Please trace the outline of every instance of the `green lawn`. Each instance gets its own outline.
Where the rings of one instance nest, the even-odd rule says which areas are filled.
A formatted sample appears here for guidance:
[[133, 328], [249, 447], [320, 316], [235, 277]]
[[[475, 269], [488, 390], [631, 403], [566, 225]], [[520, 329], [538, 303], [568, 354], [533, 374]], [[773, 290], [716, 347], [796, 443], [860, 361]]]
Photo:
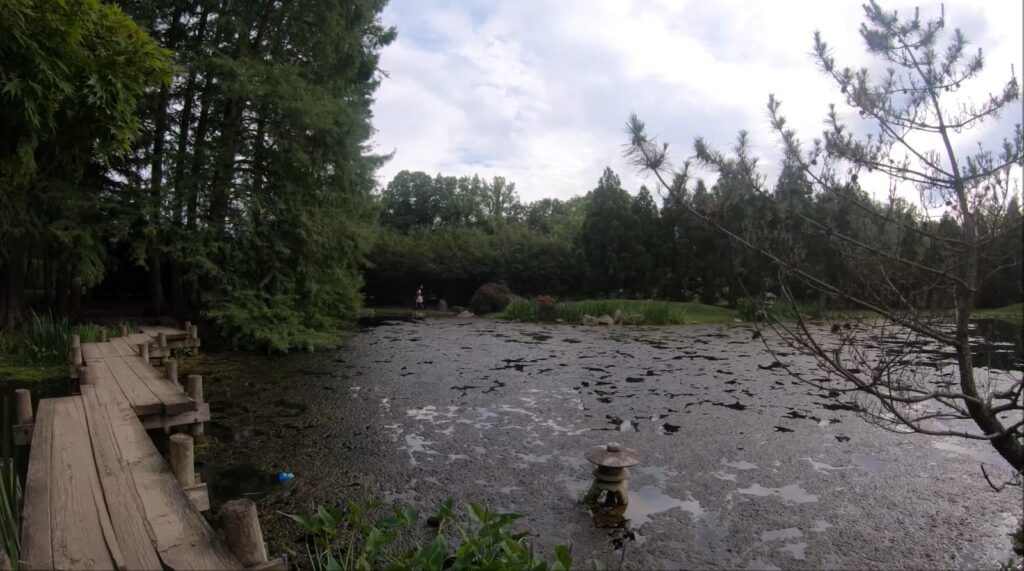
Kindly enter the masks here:
[[1018, 324], [1024, 324], [1024, 303], [1018, 303], [994, 309], [979, 309], [974, 312], [974, 317], [983, 318], [993, 318]]

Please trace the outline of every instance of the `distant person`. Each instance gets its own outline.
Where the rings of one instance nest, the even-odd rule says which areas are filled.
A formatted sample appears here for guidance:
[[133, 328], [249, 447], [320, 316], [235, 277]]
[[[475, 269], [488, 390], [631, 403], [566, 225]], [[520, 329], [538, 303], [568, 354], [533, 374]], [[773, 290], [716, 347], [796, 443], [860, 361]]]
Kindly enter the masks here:
[[416, 294], [415, 303], [415, 309], [424, 309], [423, 287], [424, 286], [420, 285], [417, 290]]

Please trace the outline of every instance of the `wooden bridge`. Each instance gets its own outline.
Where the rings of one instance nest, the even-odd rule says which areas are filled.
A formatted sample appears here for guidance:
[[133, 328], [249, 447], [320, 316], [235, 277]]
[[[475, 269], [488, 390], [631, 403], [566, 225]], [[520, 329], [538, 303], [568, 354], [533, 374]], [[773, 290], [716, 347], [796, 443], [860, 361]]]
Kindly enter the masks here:
[[[41, 400], [33, 416], [30, 394], [22, 389], [16, 393], [18, 424], [15, 428], [15, 440], [31, 446], [25, 489], [21, 541], [21, 562], [24, 569], [266, 569], [286, 567], [282, 560], [268, 561], [253, 501], [235, 500], [226, 503], [219, 513], [225, 539], [211, 526], [201, 512], [209, 510], [208, 492], [193, 468], [193, 436], [202, 435], [202, 422], [210, 420], [209, 405], [202, 400], [202, 377], [190, 374], [185, 392], [177, 380], [177, 362], [170, 357], [174, 348], [199, 348], [197, 329], [188, 323], [184, 328], [144, 327], [134, 334], [122, 327], [120, 336], [94, 343], [80, 343], [75, 335], [69, 359], [72, 375], [80, 380], [80, 395]], [[169, 463], [160, 453], [146, 429], [171, 432]], [[162, 375], [153, 366], [159, 362], [165, 368]]]

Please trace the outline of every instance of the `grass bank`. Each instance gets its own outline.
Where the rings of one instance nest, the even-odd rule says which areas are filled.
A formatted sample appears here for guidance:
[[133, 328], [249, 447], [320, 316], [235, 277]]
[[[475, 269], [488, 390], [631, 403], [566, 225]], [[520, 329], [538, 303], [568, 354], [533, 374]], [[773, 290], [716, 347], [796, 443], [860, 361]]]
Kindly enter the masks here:
[[410, 320], [416, 317], [427, 317], [431, 318], [440, 317], [451, 317], [455, 315], [451, 311], [443, 312], [435, 310], [417, 310], [408, 308], [396, 307], [381, 307], [377, 308], [363, 308], [359, 314], [359, 319], [372, 320]]
[[1024, 303], [1018, 303], [994, 309], [979, 309], [974, 312], [974, 317], [983, 318], [993, 318], [1017, 324], [1024, 324]]
[[[79, 334], [83, 342], [94, 342], [99, 340], [103, 326], [95, 324], [85, 324], [73, 325], [67, 317], [60, 318], [47, 314], [39, 314], [33, 313], [25, 323], [15, 329], [0, 331], [0, 381], [33, 382], [67, 376], [67, 361], [71, 335], [75, 333]], [[108, 337], [116, 336], [116, 329], [107, 328]]]
[[604, 315], [614, 316], [617, 312], [625, 316], [637, 315], [641, 317], [640, 323], [658, 325], [704, 323], [731, 323], [738, 318], [736, 311], [721, 307], [688, 302], [677, 302], [646, 300], [622, 300], [610, 299], [586, 300], [556, 303], [553, 307], [543, 308], [534, 300], [516, 298], [499, 316], [505, 319], [527, 321], [554, 321], [561, 320], [567, 323], [580, 323], [585, 315], [597, 317]]

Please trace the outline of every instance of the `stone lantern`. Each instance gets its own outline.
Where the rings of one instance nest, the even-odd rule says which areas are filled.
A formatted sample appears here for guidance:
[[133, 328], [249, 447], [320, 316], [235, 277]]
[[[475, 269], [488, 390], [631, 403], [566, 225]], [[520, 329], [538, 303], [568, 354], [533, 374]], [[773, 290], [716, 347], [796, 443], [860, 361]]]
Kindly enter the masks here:
[[624, 512], [628, 503], [627, 484], [629, 473], [628, 467], [638, 464], [640, 460], [638, 452], [632, 449], [623, 447], [616, 443], [610, 443], [604, 446], [594, 446], [585, 455], [586, 459], [597, 466], [593, 473], [595, 478], [583, 501], [590, 507], [598, 510]]

